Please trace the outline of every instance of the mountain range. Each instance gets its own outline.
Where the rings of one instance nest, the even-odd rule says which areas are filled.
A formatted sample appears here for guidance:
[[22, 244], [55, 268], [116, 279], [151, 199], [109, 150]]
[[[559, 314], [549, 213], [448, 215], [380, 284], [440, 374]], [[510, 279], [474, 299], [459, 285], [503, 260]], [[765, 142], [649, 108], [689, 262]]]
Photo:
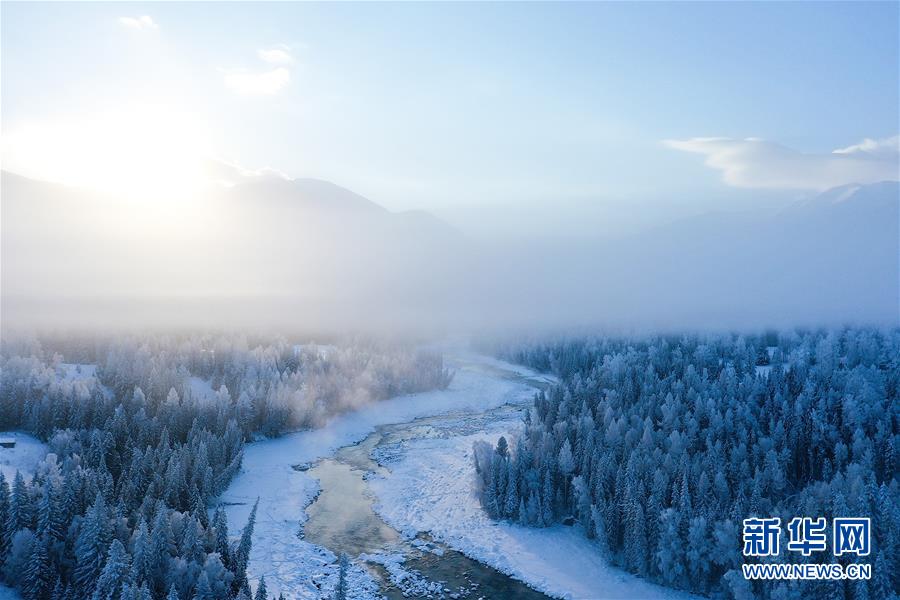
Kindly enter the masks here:
[[146, 312], [161, 321], [229, 315], [227, 321], [266, 318], [316, 323], [322, 327], [415, 324], [464, 328], [591, 325], [627, 327], [721, 327], [852, 322], [897, 323], [900, 281], [900, 183], [891, 182], [836, 188], [775, 213], [712, 213], [649, 229], [624, 238], [487, 244], [473, 240], [425, 211], [392, 212], [338, 185], [316, 179], [250, 178], [230, 187], [218, 186], [187, 202], [137, 203], [2, 172], [2, 292], [6, 317], [50, 319], [56, 312], [86, 310], [96, 318], [115, 319], [119, 305]]

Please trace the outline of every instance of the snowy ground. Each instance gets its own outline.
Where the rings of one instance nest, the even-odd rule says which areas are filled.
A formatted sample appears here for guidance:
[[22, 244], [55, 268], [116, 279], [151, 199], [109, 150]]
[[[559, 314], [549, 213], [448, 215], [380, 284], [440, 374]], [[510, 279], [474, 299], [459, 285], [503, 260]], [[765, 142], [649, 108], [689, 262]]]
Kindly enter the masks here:
[[191, 397], [195, 400], [207, 400], [215, 398], [216, 392], [214, 391], [210, 382], [199, 377], [191, 376], [188, 380], [188, 387]]
[[71, 381], [85, 380], [89, 379], [96, 378], [97, 365], [93, 364], [61, 363], [57, 372], [60, 376], [62, 380]]
[[15, 589], [6, 586], [0, 583], [0, 600], [19, 600], [22, 598]]
[[[221, 500], [226, 506], [230, 532], [236, 536], [244, 524], [256, 497], [260, 499], [248, 571], [253, 582], [264, 575], [269, 593], [284, 593], [287, 598], [317, 598], [332, 587], [335, 573], [334, 556], [331, 552], [302, 540], [297, 534], [306, 518], [305, 509], [313, 500], [318, 490], [317, 482], [307, 474], [293, 469], [292, 465], [308, 463], [333, 455], [337, 449], [363, 440], [379, 425], [407, 422], [422, 417], [456, 411], [479, 412], [511, 402], [524, 402], [532, 397], [534, 390], [523, 383], [500, 378], [491, 369], [503, 368], [525, 377], [537, 375], [527, 369], [467, 353], [458, 353], [447, 365], [458, 370], [448, 390], [403, 396], [372, 404], [355, 412], [335, 418], [324, 427], [251, 444], [246, 449], [241, 472], [222, 495]], [[364, 569], [356, 568], [350, 578], [355, 597], [368, 598], [377, 595], [375, 583]]]
[[47, 455], [47, 446], [27, 433], [12, 431], [0, 432], [0, 438], [9, 438], [17, 440], [15, 448], [6, 448], [0, 447], [0, 470], [11, 486], [17, 470], [29, 481], [38, 464]]
[[487, 517], [481, 508], [474, 492], [475, 481], [471, 455], [472, 443], [476, 440], [496, 441], [500, 435], [507, 434], [516, 427], [515, 422], [495, 422], [487, 432], [459, 437], [418, 439], [382, 449], [374, 457], [389, 469], [390, 473], [369, 478], [369, 486], [379, 499], [375, 509], [388, 524], [410, 537], [419, 532], [429, 532], [434, 539], [518, 579], [547, 594], [565, 598], [613, 599], [688, 598], [693, 596], [654, 585], [608, 565], [591, 542], [578, 529], [561, 525], [543, 529], [494, 522]]

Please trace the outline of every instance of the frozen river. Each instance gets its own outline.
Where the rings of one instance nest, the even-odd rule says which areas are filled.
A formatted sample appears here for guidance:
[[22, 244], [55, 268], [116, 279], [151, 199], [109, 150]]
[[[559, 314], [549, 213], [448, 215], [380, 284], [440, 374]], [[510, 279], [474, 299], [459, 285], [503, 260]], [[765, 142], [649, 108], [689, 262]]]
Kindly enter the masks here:
[[457, 348], [445, 352], [445, 362], [457, 373], [448, 389], [388, 399], [335, 418], [323, 427], [248, 445], [242, 470], [223, 495], [232, 535], [239, 533], [256, 498], [260, 498], [248, 571], [253, 584], [264, 575], [269, 593], [284, 593], [286, 598], [329, 598], [337, 578], [337, 554], [346, 553], [352, 561], [349, 577], [352, 598], [547, 598], [682, 598], [686, 595], [652, 585], [607, 564], [589, 540], [575, 527], [530, 528], [488, 520], [478, 504], [470, 450], [475, 439], [494, 443], [500, 435], [515, 434], [536, 391], [553, 380], [530, 370]]
[[342, 448], [331, 458], [320, 461], [308, 473], [320, 483], [321, 492], [307, 511], [309, 518], [305, 526], [305, 540], [352, 557], [362, 556], [379, 582], [381, 593], [389, 598], [424, 597], [540, 599], [547, 596], [500, 572], [438, 542], [425, 532], [407, 533], [406, 537], [384, 522], [373, 508], [374, 496], [368, 485], [370, 476], [389, 476], [389, 471], [370, 457], [419, 439], [432, 439], [436, 436], [453, 437], [483, 430], [485, 423], [518, 419], [522, 409], [521, 405], [506, 405], [480, 413], [451, 414], [414, 420], [407, 423], [380, 426], [362, 442]]

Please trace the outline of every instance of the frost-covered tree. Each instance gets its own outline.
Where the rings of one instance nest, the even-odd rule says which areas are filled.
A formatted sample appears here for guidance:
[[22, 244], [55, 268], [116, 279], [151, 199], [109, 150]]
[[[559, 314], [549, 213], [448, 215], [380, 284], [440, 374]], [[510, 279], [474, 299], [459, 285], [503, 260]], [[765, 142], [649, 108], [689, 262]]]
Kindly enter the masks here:
[[215, 600], [215, 597], [211, 588], [208, 577], [204, 570], [199, 576], [193, 597], [193, 600]]
[[247, 586], [247, 576], [246, 571], [249, 561], [249, 556], [252, 543], [252, 537], [259, 500], [258, 497], [251, 511], [246, 524], [242, 532], [238, 546], [234, 553], [234, 567], [235, 577], [233, 585], [236, 592]]
[[268, 600], [268, 595], [265, 582], [265, 578], [266, 577], [262, 576], [259, 581], [254, 597], [254, 600]]
[[6, 535], [9, 539], [18, 531], [26, 528], [34, 530], [35, 513], [34, 508], [33, 501], [27, 487], [22, 473], [17, 470], [15, 475], [8, 507], [7, 518], [5, 527]]
[[347, 600], [348, 596], [348, 586], [347, 577], [349, 566], [349, 561], [347, 555], [341, 552], [339, 559], [338, 580], [333, 597], [333, 600]]
[[215, 530], [215, 548], [226, 567], [230, 565], [231, 556], [228, 538], [228, 532], [227, 519], [224, 511], [221, 506], [218, 506], [214, 514], [213, 522], [213, 526]]
[[44, 600], [52, 589], [54, 575], [47, 551], [47, 538], [36, 537], [33, 541], [30, 555], [22, 573], [21, 588], [23, 597], [27, 600]]
[[116, 539], [110, 545], [105, 564], [94, 589], [92, 600], [119, 600], [123, 585], [132, 583], [131, 574], [131, 558], [120, 541]]
[[109, 514], [102, 494], [98, 492], [94, 502], [81, 523], [80, 532], [75, 543], [75, 554], [77, 558], [77, 564], [73, 576], [74, 583], [85, 597], [89, 597], [92, 593], [96, 582], [103, 568], [112, 533]]
[[25, 528], [18, 531], [12, 536], [11, 542], [3, 564], [3, 571], [4, 579], [14, 586], [19, 587], [23, 581], [23, 576], [31, 559], [34, 540], [34, 533], [29, 529]]

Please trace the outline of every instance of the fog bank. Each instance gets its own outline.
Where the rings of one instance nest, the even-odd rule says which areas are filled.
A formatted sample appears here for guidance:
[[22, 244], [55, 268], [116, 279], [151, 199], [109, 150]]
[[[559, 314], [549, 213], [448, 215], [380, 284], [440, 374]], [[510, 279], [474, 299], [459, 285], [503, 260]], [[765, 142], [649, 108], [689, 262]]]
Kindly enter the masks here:
[[896, 181], [838, 188], [776, 213], [710, 214], [615, 239], [558, 238], [494, 244], [475, 240], [424, 212], [392, 212], [332, 183], [315, 180], [289, 180], [274, 176], [258, 177], [231, 187], [215, 187], [189, 198], [136, 203], [2, 173], [2, 327], [76, 327], [74, 328], [199, 327], [281, 329], [342, 332], [351, 330], [425, 333], [542, 330], [590, 327], [620, 330], [775, 327], [856, 323], [898, 325], [900, 194]]

